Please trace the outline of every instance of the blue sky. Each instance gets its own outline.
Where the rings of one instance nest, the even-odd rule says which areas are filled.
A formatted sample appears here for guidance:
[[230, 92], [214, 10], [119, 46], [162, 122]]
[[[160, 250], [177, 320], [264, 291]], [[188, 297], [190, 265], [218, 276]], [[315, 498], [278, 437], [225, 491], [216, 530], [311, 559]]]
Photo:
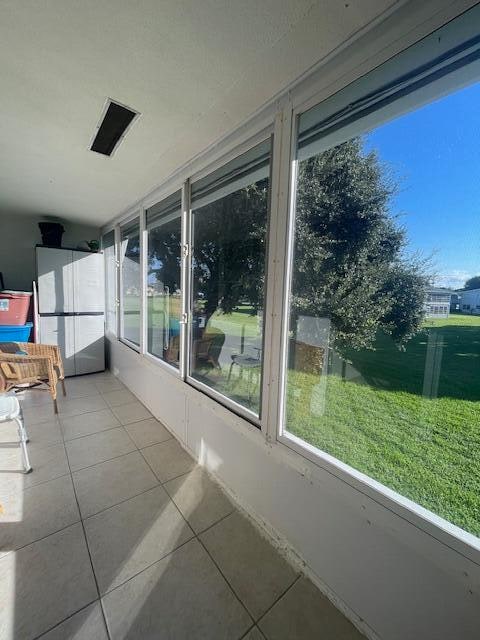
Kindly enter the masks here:
[[433, 256], [432, 261], [437, 275], [435, 284], [457, 288], [462, 286], [466, 278], [480, 274], [480, 82], [384, 125], [368, 134], [366, 149], [376, 148], [381, 160], [388, 164], [399, 185], [399, 193], [393, 201], [392, 212], [400, 214], [400, 223], [406, 227], [411, 249], [425, 256]]

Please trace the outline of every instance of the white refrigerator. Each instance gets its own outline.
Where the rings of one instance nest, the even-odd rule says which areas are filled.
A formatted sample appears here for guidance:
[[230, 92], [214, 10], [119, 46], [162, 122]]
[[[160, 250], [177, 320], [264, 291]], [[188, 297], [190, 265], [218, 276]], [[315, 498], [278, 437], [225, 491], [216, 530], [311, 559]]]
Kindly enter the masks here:
[[104, 262], [102, 253], [94, 253], [64, 248], [54, 248], [37, 246], [36, 251], [38, 293], [39, 341], [46, 344], [55, 344], [60, 347], [66, 376], [71, 376], [101, 371], [105, 369], [104, 342]]

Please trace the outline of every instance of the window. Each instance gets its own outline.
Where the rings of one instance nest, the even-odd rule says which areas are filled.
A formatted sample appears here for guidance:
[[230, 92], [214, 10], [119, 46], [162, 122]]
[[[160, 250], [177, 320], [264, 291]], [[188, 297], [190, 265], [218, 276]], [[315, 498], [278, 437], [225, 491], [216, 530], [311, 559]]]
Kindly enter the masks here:
[[260, 413], [263, 353], [263, 315], [265, 292], [265, 274], [266, 242], [269, 196], [270, 139], [192, 185], [192, 319], [190, 329], [190, 377], [257, 417]]
[[182, 308], [181, 293], [181, 192], [177, 192], [173, 195], [147, 210], [148, 249], [147, 262], [147, 351], [169, 364], [178, 368], [180, 361], [180, 324]]
[[[478, 203], [480, 199], [480, 136], [479, 132], [480, 82], [466, 86], [464, 67], [460, 78], [437, 71], [431, 80], [404, 77], [397, 96], [394, 81], [375, 90], [375, 78], [388, 77], [388, 65], [298, 117], [293, 228], [288, 306], [287, 361], [283, 437], [295, 447], [305, 445], [324, 451], [475, 535], [480, 535], [480, 317], [457, 311], [451, 312], [449, 303], [470, 278], [480, 275]], [[362, 86], [370, 87], [368, 96], [362, 95]]]
[[116, 317], [116, 266], [115, 243], [115, 234], [113, 230], [103, 235], [102, 242], [102, 248], [104, 253], [105, 269], [105, 322], [106, 330], [114, 334], [117, 332]]
[[140, 323], [141, 295], [140, 238], [139, 221], [138, 218], [127, 225], [121, 228], [121, 303], [122, 307], [121, 320], [121, 337], [139, 347], [141, 330]]

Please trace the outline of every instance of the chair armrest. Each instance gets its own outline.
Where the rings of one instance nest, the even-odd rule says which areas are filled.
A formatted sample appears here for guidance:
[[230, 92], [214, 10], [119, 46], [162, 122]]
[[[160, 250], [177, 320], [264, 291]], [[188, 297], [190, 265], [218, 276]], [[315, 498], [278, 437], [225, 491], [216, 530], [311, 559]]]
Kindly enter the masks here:
[[58, 359], [59, 351], [59, 347], [55, 345], [38, 343], [24, 342], [17, 342], [18, 348], [24, 351], [30, 356], [45, 356], [52, 357], [55, 361]]
[[28, 363], [34, 361], [43, 361], [41, 360], [47, 361], [51, 359], [47, 356], [27, 355], [4, 353], [0, 353], [0, 362], [24, 363]]
[[13, 354], [4, 354], [0, 353], [0, 366], [6, 376], [7, 375], [12, 378], [11, 373], [13, 373], [15, 377], [20, 379], [23, 371], [23, 376], [25, 373], [25, 368], [18, 365], [41, 365], [48, 377], [51, 384], [55, 383], [56, 379], [53, 362], [51, 358], [47, 356], [28, 356]]
[[54, 366], [58, 368], [60, 378], [64, 377], [63, 363], [60, 348], [56, 345], [29, 342], [27, 343], [17, 343], [19, 347], [29, 355], [47, 356], [52, 358]]

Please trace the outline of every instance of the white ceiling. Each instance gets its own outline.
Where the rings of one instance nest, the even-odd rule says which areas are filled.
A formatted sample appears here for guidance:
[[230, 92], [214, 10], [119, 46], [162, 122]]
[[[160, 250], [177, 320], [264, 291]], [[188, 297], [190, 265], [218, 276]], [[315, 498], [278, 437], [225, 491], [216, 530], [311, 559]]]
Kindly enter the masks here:
[[[276, 93], [396, 2], [389, 0], [80, 0], [2, 0], [0, 16], [0, 211], [48, 214], [102, 225], [149, 191], [181, 165], [235, 127]], [[87, 150], [107, 96], [142, 113], [111, 159]]]

